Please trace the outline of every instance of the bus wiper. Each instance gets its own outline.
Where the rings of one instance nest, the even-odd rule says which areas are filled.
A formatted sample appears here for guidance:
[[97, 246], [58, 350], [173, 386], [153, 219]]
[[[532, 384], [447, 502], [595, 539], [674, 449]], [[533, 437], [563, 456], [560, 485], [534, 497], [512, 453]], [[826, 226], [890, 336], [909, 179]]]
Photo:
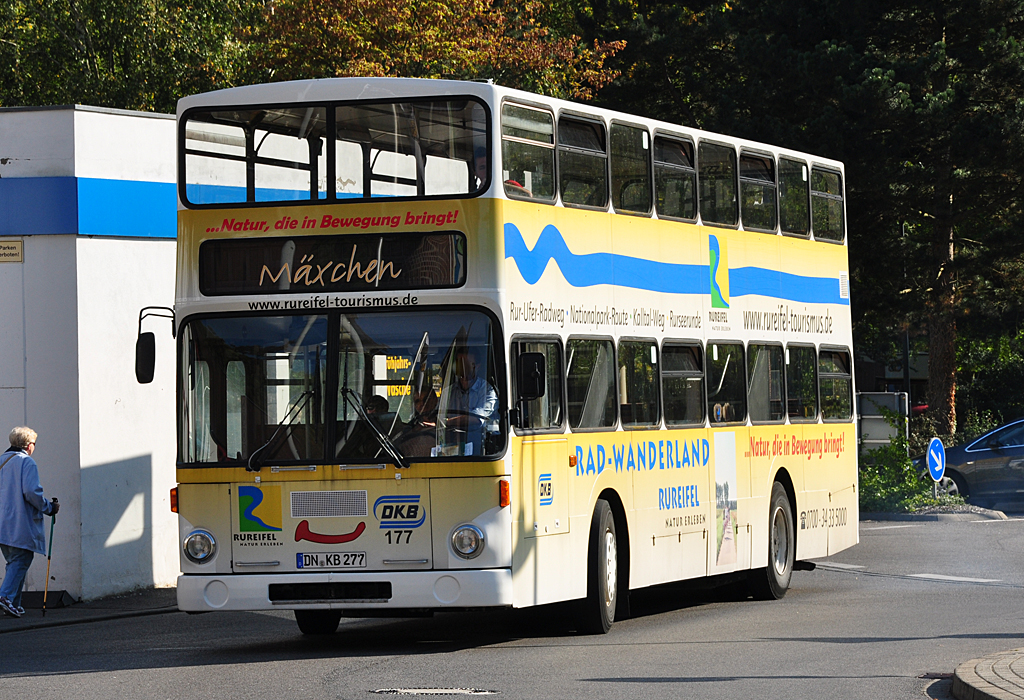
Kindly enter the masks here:
[[267, 441], [261, 446], [251, 453], [246, 468], [247, 471], [260, 471], [264, 458], [254, 461], [258, 454], [267, 449], [276, 439], [281, 432], [283, 428], [290, 426], [300, 414], [305, 405], [313, 395], [313, 391], [309, 390], [302, 392], [295, 403], [291, 405], [283, 418], [279, 422], [275, 431]]
[[377, 425], [366, 412], [356, 392], [348, 387], [344, 387], [341, 392], [346, 402], [366, 423], [377, 440], [388, 454], [394, 459], [398, 468], [409, 468], [410, 465], [404, 456], [393, 442]]

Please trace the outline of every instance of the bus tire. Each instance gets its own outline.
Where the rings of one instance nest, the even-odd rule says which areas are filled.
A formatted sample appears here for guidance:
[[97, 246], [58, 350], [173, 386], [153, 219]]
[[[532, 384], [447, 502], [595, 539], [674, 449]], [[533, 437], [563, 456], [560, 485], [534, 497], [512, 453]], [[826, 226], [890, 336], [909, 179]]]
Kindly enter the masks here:
[[294, 615], [300, 631], [303, 635], [328, 635], [336, 632], [341, 618], [341, 612], [328, 610], [295, 610]]
[[751, 573], [751, 591], [755, 599], [764, 600], [782, 599], [789, 588], [795, 559], [795, 533], [793, 513], [788, 494], [782, 484], [776, 480], [773, 485], [771, 494], [768, 523], [768, 566]]
[[618, 542], [614, 518], [611, 508], [607, 501], [599, 499], [596, 504], [590, 530], [588, 554], [587, 589], [587, 597], [582, 601], [577, 614], [577, 623], [578, 631], [583, 634], [606, 634], [614, 621], [619, 594]]

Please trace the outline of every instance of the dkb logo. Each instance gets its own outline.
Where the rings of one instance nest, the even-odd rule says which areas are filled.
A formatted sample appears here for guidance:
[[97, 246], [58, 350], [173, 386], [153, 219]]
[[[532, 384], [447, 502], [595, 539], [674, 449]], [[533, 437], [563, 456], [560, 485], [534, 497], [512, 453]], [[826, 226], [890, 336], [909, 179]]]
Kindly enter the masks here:
[[375, 501], [373, 509], [374, 515], [380, 522], [380, 529], [408, 529], [420, 527], [425, 521], [425, 511], [420, 504], [420, 495], [411, 495], [409, 496], [382, 496]]

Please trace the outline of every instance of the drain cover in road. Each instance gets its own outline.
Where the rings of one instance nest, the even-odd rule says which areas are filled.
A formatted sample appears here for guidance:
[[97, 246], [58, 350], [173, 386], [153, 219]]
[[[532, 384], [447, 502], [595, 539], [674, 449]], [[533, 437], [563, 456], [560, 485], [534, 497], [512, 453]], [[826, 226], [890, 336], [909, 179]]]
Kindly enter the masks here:
[[378, 689], [370, 692], [378, 694], [401, 695], [425, 695], [434, 696], [457, 695], [495, 695], [499, 692], [490, 690], [465, 688], [396, 688], [392, 689]]

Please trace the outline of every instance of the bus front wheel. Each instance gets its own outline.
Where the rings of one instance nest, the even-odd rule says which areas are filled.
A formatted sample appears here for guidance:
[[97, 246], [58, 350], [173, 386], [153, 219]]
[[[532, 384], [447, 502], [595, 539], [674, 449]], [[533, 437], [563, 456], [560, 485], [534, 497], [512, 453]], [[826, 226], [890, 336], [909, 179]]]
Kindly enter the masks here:
[[751, 573], [751, 586], [753, 595], [756, 599], [765, 600], [782, 599], [789, 588], [795, 557], [795, 532], [791, 504], [787, 493], [782, 484], [776, 481], [773, 485], [770, 502], [768, 526], [768, 566]]
[[578, 613], [578, 630], [584, 634], [603, 634], [608, 632], [615, 618], [615, 612], [618, 601], [618, 549], [617, 536], [613, 513], [607, 501], [599, 499], [596, 505], [591, 526], [589, 542], [587, 582], [587, 597], [581, 603]]
[[305, 635], [325, 635], [332, 634], [337, 630], [341, 615], [340, 611], [322, 610], [295, 610], [294, 615], [301, 633]]

